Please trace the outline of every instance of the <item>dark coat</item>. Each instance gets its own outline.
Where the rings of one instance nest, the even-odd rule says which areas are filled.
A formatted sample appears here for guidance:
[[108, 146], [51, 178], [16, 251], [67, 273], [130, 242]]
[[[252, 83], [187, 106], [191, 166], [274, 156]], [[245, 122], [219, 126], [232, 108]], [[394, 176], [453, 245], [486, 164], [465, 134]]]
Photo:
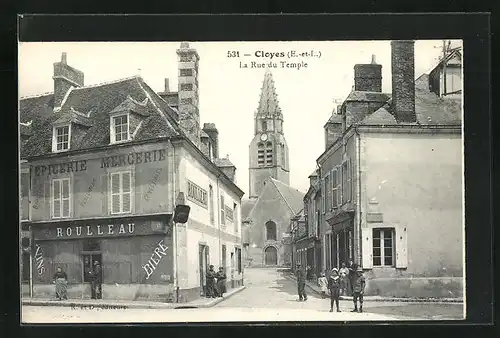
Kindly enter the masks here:
[[333, 291], [334, 290], [339, 290], [340, 288], [341, 278], [339, 277], [335, 279], [334, 279], [332, 275], [328, 280], [328, 286], [329, 290]]
[[304, 270], [299, 268], [296, 272], [297, 281], [300, 283], [305, 283], [306, 279], [306, 274]]

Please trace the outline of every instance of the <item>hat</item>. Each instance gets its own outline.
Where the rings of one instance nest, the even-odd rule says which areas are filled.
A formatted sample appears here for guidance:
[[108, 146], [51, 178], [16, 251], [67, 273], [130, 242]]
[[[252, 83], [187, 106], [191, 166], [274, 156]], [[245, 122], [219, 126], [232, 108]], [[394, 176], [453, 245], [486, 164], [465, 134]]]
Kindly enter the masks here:
[[360, 267], [358, 267], [356, 271], [359, 272], [363, 272], [363, 269]]
[[98, 261], [94, 261], [94, 265], [98, 265], [100, 263]]
[[338, 269], [337, 268], [333, 268], [331, 271], [331, 272], [335, 271], [338, 272]]

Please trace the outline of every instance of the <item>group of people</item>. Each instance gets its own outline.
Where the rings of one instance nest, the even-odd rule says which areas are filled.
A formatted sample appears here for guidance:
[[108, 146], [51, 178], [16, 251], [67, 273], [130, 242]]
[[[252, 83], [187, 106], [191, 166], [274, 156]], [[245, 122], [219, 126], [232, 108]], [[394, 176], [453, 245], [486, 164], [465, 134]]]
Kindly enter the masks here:
[[[333, 308], [335, 303], [337, 313], [340, 312], [339, 301], [341, 295], [352, 295], [353, 297], [354, 309], [350, 312], [363, 312], [363, 298], [366, 281], [363, 273], [363, 269], [359, 267], [356, 263], [350, 261], [348, 266], [343, 262], [341, 269], [333, 268], [330, 272], [328, 278], [326, 277], [326, 273], [322, 273], [320, 278], [318, 278], [318, 283], [321, 289], [323, 295], [325, 298], [328, 291], [330, 295], [330, 312], [333, 312]], [[297, 263], [297, 269], [296, 273], [298, 286], [299, 301], [307, 301], [307, 296], [305, 290], [305, 284], [307, 277], [307, 273], [301, 269], [301, 265]], [[358, 307], [358, 299], [359, 301], [359, 310]]]
[[223, 267], [219, 267], [219, 271], [215, 272], [213, 265], [210, 265], [208, 270], [206, 273], [206, 298], [212, 298], [223, 297], [223, 294], [227, 292], [226, 287], [226, 281], [227, 277]]
[[[93, 266], [88, 273], [90, 278], [91, 284], [91, 299], [102, 299], [102, 270], [100, 265], [98, 261], [95, 261]], [[53, 283], [55, 283], [56, 297], [59, 301], [63, 299], [67, 300], [67, 292], [68, 278], [66, 273], [61, 267], [57, 267], [56, 272], [53, 278]]]

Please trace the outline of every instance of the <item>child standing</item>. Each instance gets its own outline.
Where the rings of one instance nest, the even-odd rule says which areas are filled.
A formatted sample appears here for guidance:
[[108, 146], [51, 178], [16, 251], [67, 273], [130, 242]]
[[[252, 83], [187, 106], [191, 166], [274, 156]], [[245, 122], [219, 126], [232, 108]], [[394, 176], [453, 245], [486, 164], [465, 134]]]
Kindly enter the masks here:
[[339, 275], [338, 270], [337, 268], [333, 268], [328, 283], [328, 287], [330, 291], [331, 304], [330, 311], [331, 312], [333, 312], [333, 305], [335, 301], [337, 313], [338, 312], [340, 312], [339, 306], [340, 286], [340, 279]]
[[346, 296], [348, 293], [348, 289], [350, 288], [349, 277], [349, 270], [346, 266], [345, 262], [342, 262], [342, 266], [339, 272], [341, 280], [341, 289], [340, 291], [341, 295]]
[[322, 277], [318, 278], [318, 284], [320, 287], [323, 299], [324, 298], [326, 298], [326, 294], [328, 285], [328, 282], [324, 272], [320, 274], [322, 275], [320, 276]]
[[360, 303], [359, 312], [363, 312], [363, 297], [365, 286], [365, 278], [363, 275], [363, 269], [358, 267], [356, 271], [356, 274], [354, 278], [353, 287], [353, 294], [354, 310], [351, 312], [357, 312], [358, 310], [357, 303], [358, 297]]

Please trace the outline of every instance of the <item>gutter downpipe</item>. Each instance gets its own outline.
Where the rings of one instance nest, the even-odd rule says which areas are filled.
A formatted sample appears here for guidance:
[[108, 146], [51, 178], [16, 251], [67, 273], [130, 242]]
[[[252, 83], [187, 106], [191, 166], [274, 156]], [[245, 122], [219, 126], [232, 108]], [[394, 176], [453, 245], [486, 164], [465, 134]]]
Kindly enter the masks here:
[[361, 250], [362, 236], [361, 231], [362, 233], [362, 214], [361, 207], [362, 209], [361, 196], [361, 170], [360, 155], [361, 149], [360, 144], [361, 140], [359, 131], [357, 126], [354, 126], [354, 131], [357, 136], [356, 141], [357, 145], [356, 150], [357, 173], [358, 191], [357, 190], [358, 204], [358, 208], [357, 206], [356, 211], [358, 218], [358, 243], [357, 247], [358, 265], [362, 267], [362, 261], [361, 256], [362, 252]]
[[[173, 223], [173, 235], [174, 257], [174, 262], [173, 262], [175, 274], [175, 281], [176, 299], [176, 303], [179, 303], [179, 282], [178, 263], [177, 230], [178, 230], [177, 225], [174, 221]], [[175, 164], [176, 160], [175, 153], [175, 147], [169, 139], [169, 144], [172, 148], [172, 178], [173, 192], [171, 196], [172, 202], [172, 206], [175, 210], [176, 181]]]
[[[216, 183], [217, 189], [217, 194], [216, 198], [217, 202], [217, 212], [218, 218], [217, 216], [218, 222], [218, 241], [219, 245], [218, 246], [219, 266], [222, 266], [221, 247], [221, 216], [220, 195], [220, 191], [219, 182], [220, 174], [218, 174]], [[224, 266], [224, 271], [226, 271], [226, 269]]]

